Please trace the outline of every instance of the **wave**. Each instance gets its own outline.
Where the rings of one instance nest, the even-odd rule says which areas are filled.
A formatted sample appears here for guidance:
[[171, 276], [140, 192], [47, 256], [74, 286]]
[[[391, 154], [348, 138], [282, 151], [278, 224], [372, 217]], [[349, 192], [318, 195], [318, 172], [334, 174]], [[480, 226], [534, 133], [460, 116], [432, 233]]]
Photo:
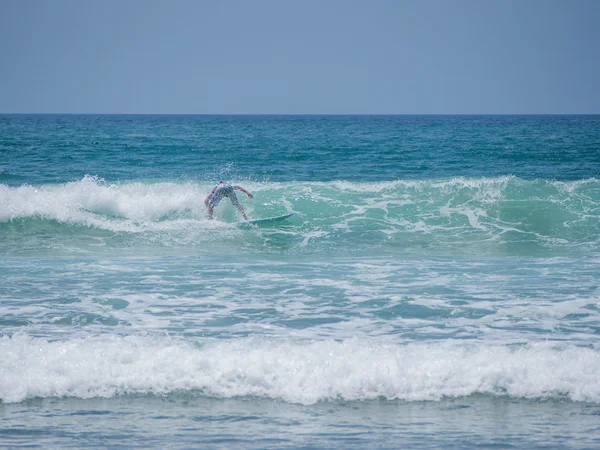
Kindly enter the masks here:
[[429, 401], [480, 394], [536, 399], [566, 399], [600, 404], [600, 352], [595, 348], [540, 343], [517, 346], [460, 343], [453, 341], [399, 345], [363, 340], [297, 342], [293, 341], [251, 338], [200, 345], [166, 338], [100, 336], [60, 341], [53, 341], [22, 335], [0, 338], [0, 398], [4, 403], [19, 402], [33, 398], [62, 397], [92, 398], [136, 394], [166, 395], [182, 391], [221, 398], [238, 397], [261, 397], [305, 404], [336, 400], [355, 401], [383, 398], [391, 400]]
[[[333, 182], [243, 183], [255, 196], [253, 200], [241, 198], [249, 215], [255, 218], [291, 213], [296, 215], [283, 229], [295, 247], [318, 246], [388, 245], [457, 246], [473, 243], [488, 245], [530, 245], [551, 247], [597, 245], [600, 235], [600, 180], [593, 179], [565, 182], [542, 180], [524, 180], [510, 176], [496, 178], [424, 180], [413, 181], [403, 180], [377, 183]], [[134, 235], [150, 234], [153, 242], [189, 244], [206, 241], [200, 235], [215, 237], [222, 233], [229, 239], [234, 231], [230, 223], [240, 220], [235, 210], [227, 201], [218, 209], [216, 222], [207, 220], [203, 199], [213, 185], [201, 182], [107, 183], [94, 177], [87, 176], [81, 180], [67, 184], [11, 187], [0, 184], [0, 227], [24, 229], [39, 227], [41, 222], [55, 222], [59, 232], [67, 226], [71, 234], [73, 226], [83, 233], [96, 230]], [[237, 238], [243, 239], [248, 234], [237, 233]]]
[[203, 199], [199, 186], [191, 184], [178, 185], [171, 183], [146, 184], [142, 183], [118, 184], [109, 184], [97, 178], [87, 176], [80, 181], [65, 184], [34, 186], [26, 185], [15, 188], [11, 188], [5, 185], [0, 187], [1, 200], [0, 223], [5, 223], [21, 219], [39, 219], [54, 220], [60, 223], [95, 227], [112, 231], [137, 231], [143, 229], [139, 226], [145, 222], [156, 222], [170, 212], [199, 209]]

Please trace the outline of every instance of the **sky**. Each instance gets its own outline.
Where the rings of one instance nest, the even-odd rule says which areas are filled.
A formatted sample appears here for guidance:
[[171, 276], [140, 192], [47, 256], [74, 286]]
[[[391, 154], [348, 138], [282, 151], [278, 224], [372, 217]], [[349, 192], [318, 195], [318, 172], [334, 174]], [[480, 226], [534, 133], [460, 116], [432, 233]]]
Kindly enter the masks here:
[[0, 0], [0, 113], [247, 114], [600, 114], [600, 0], [118, 0]]

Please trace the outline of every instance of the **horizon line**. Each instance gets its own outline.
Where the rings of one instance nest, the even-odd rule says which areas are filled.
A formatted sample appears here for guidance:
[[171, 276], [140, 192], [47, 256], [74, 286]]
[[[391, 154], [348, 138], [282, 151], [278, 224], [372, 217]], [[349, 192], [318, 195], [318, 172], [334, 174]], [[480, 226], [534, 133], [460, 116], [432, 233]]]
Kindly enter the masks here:
[[0, 116], [13, 115], [45, 115], [49, 116], [53, 115], [104, 116], [200, 116], [595, 116], [600, 115], [600, 112], [592, 113], [130, 113], [132, 112], [123, 113], [71, 112], [0, 112]]

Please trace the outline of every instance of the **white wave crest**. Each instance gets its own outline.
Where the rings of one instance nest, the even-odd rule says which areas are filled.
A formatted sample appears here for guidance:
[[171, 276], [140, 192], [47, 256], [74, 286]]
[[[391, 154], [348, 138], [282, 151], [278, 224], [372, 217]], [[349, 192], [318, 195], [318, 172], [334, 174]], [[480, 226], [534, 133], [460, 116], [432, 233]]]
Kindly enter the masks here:
[[58, 221], [64, 223], [92, 226], [113, 231], [144, 231], [144, 222], [155, 222], [172, 212], [188, 211], [193, 218], [205, 219], [205, 208], [203, 202], [206, 189], [193, 183], [180, 184], [167, 182], [150, 184], [137, 182], [125, 184], [108, 184], [94, 177], [86, 176], [81, 181], [58, 185], [29, 186], [11, 187], [0, 185], [0, 222], [6, 222], [18, 219], [35, 217]]
[[0, 398], [4, 402], [19, 402], [29, 398], [70, 396], [82, 398], [105, 397], [128, 394], [166, 394], [177, 391], [199, 391], [206, 395], [222, 397], [258, 396], [305, 404], [338, 399], [355, 401], [381, 398], [417, 401], [466, 396], [477, 393], [529, 398], [566, 398], [576, 401], [600, 403], [600, 353], [597, 349], [539, 343], [516, 347], [482, 344], [467, 344], [454, 341], [439, 343], [385, 344], [363, 340], [294, 342], [289, 340], [245, 339], [196, 346], [189, 342], [179, 342], [164, 338], [138, 337], [94, 337], [61, 341], [49, 341], [24, 335], [0, 338]]

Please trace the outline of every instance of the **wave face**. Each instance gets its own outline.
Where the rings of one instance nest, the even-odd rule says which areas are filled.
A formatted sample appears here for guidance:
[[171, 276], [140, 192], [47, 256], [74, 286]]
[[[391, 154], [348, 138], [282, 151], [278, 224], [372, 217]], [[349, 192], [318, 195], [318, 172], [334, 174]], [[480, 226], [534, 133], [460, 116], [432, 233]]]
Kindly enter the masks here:
[[329, 400], [368, 400], [372, 399], [429, 400], [478, 394], [537, 399], [563, 399], [600, 403], [600, 352], [596, 349], [544, 343], [513, 347], [452, 342], [397, 345], [357, 340], [308, 342], [276, 341], [261, 339], [244, 339], [233, 342], [215, 342], [200, 346], [163, 338], [123, 337], [101, 337], [63, 341], [51, 341], [19, 335], [0, 338], [0, 399], [4, 402], [18, 402], [35, 397], [110, 397], [127, 394], [167, 394], [183, 391], [224, 398], [245, 396], [270, 398], [294, 403], [309, 404]]
[[253, 200], [241, 198], [249, 215], [256, 219], [294, 212], [294, 217], [281, 226], [248, 230], [238, 229], [234, 223], [240, 219], [228, 200], [218, 207], [215, 221], [208, 221], [203, 201], [212, 186], [207, 183], [143, 182], [110, 183], [88, 176], [79, 181], [66, 184], [10, 187], [0, 184], [0, 228], [9, 239], [0, 244], [6, 252], [17, 252], [30, 245], [56, 249], [67, 244], [85, 251], [92, 249], [154, 245], [169, 247], [199, 247], [209, 250], [216, 246], [219, 250], [241, 248], [247, 251], [330, 252], [350, 253], [364, 251], [419, 251], [426, 249], [443, 252], [488, 252], [492, 254], [535, 254], [539, 252], [597, 250], [600, 236], [600, 181], [596, 179], [563, 182], [542, 180], [524, 180], [510, 176], [495, 178], [400, 181], [374, 183], [332, 182], [242, 183], [255, 194]]

